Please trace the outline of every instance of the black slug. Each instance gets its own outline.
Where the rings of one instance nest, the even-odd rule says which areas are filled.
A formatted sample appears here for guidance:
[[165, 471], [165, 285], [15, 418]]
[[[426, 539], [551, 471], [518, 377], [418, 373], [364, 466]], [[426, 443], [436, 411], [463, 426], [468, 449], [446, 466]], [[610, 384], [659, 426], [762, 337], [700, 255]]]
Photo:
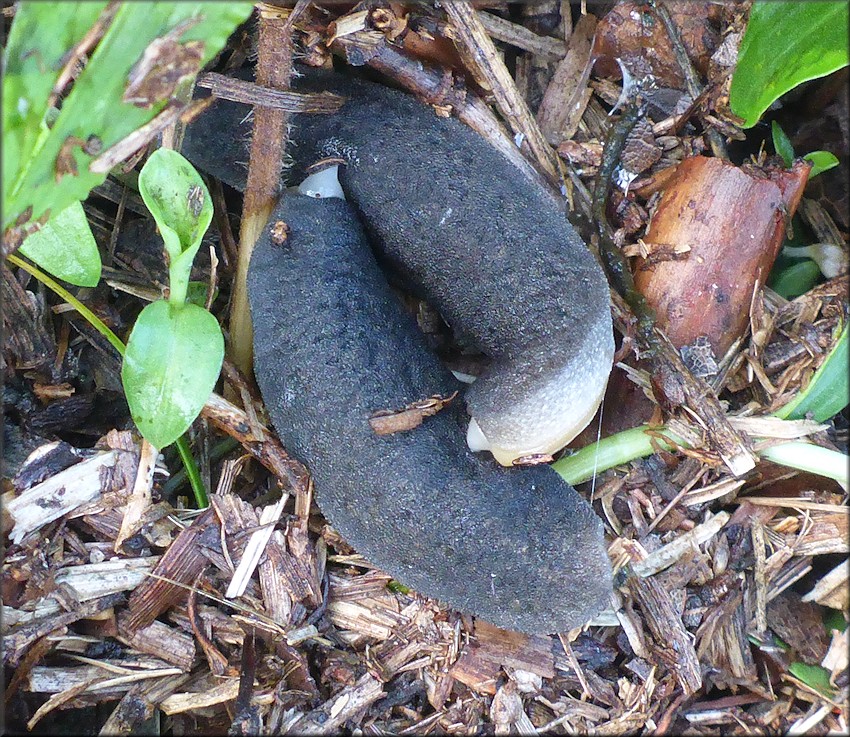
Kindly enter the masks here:
[[369, 560], [414, 589], [504, 627], [536, 633], [562, 631], [582, 624], [605, 606], [611, 590], [611, 575], [600, 522], [588, 504], [548, 466], [504, 469], [485, 454], [471, 453], [464, 440], [467, 417], [460, 400], [451, 403], [414, 430], [377, 436], [368, 420], [378, 410], [399, 408], [435, 394], [449, 395], [461, 386], [425, 345], [424, 338], [390, 289], [370, 249], [354, 210], [341, 199], [317, 199], [285, 192], [254, 252], [247, 282], [254, 326], [255, 372], [269, 412], [285, 446], [309, 465], [322, 511], [343, 536]]
[[[294, 118], [290, 150], [294, 175], [321, 157], [339, 157], [348, 163], [339, 171], [343, 190], [356, 209], [383, 264], [437, 308], [452, 328], [491, 359], [491, 364], [464, 395], [471, 417], [467, 439], [474, 450], [488, 449], [505, 466], [519, 457], [557, 452], [587, 425], [599, 405], [612, 364], [613, 342], [607, 283], [598, 265], [549, 194], [530, 181], [488, 143], [457, 120], [439, 118], [430, 107], [401, 92], [341, 75], [313, 70], [295, 82], [304, 91], [330, 90], [350, 98], [335, 115], [299, 115]], [[189, 158], [234, 186], [244, 186], [247, 136], [246, 106], [219, 102], [190, 129], [185, 151]]]
[[[489, 454], [471, 452], [486, 447], [506, 466], [519, 456], [556, 451], [584, 427], [598, 404], [610, 370], [613, 344], [606, 282], [596, 263], [548, 194], [528, 180], [482, 139], [454, 119], [439, 119], [429, 107], [400, 92], [339, 75], [313, 72], [295, 82], [301, 90], [332, 90], [350, 98], [335, 116], [295, 116], [289, 148], [292, 178], [302, 178], [305, 167], [323, 157], [343, 159], [339, 177], [349, 202], [285, 193], [254, 253], [247, 283], [254, 326], [255, 372], [272, 419], [284, 443], [313, 472], [318, 502], [328, 519], [360, 553], [410, 587], [502, 626], [529, 632], [554, 632], [580, 625], [604, 608], [612, 586], [600, 521], [578, 494], [547, 466], [501, 469]], [[464, 396], [472, 421], [460, 397], [413, 430], [377, 435], [368, 421], [375, 412], [400, 408], [435, 395], [449, 396], [461, 386], [429, 350], [415, 324], [392, 293], [378, 262], [431, 302], [457, 332], [492, 358], [492, 364]], [[199, 166], [238, 188], [244, 187], [248, 121], [245, 107], [220, 101], [188, 129], [184, 153]]]

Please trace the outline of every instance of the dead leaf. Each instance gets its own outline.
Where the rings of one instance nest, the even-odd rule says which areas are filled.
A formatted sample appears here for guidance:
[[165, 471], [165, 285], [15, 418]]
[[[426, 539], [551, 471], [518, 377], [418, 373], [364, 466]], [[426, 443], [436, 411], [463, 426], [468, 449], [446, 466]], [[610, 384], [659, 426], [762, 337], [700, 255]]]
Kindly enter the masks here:
[[399, 410], [381, 410], [375, 413], [369, 420], [369, 424], [377, 435], [388, 435], [413, 429], [421, 425], [425, 417], [434, 415], [447, 405], [457, 396], [458, 392], [456, 391], [447, 397], [435, 395], [426, 399], [417, 401]]
[[176, 36], [186, 30], [186, 24], [182, 24], [179, 34], [175, 28], [164, 37], [155, 39], [145, 50], [128, 75], [128, 82], [122, 100], [138, 107], [150, 107], [170, 99], [179, 85], [185, 80], [197, 74], [200, 69], [205, 44], [200, 41], [191, 41], [181, 44], [176, 40]]

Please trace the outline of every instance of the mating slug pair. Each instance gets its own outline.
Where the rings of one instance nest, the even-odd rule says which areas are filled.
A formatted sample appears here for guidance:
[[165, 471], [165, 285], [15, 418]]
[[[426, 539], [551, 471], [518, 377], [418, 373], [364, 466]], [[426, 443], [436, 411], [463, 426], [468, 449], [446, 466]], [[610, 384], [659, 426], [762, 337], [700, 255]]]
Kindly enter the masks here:
[[[335, 74], [312, 72], [295, 86], [308, 91], [326, 89], [349, 98], [338, 114], [295, 116], [289, 149], [293, 179], [315, 160], [332, 155], [345, 161], [338, 175], [346, 200], [285, 192], [255, 250], [247, 283], [254, 327], [255, 371], [268, 411], [285, 446], [312, 470], [319, 506], [338, 531], [366, 558], [418, 591], [501, 626], [529, 632], [555, 632], [579, 626], [605, 607], [612, 586], [600, 521], [586, 502], [549, 467], [501, 468], [520, 456], [557, 451], [585, 426], [599, 405], [611, 366], [613, 343], [607, 284], [598, 265], [548, 194], [525, 178], [489, 144], [456, 120], [438, 118], [430, 107], [399, 91]], [[197, 165], [236, 187], [245, 185], [245, 106], [219, 101], [188, 130], [185, 152]], [[387, 270], [438, 309], [452, 329], [492, 359], [482, 376], [466, 390], [438, 360], [387, 284]], [[378, 436], [368, 422], [376, 411], [401, 408], [434, 395], [449, 396], [460, 389], [462, 395], [415, 429]], [[271, 238], [278, 220], [289, 226], [285, 240]]]

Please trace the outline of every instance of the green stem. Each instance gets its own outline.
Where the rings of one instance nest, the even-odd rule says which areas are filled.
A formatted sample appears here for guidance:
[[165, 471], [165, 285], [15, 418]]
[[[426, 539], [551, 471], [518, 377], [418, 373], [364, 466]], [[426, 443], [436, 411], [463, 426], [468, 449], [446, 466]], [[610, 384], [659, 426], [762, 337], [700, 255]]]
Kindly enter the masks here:
[[758, 453], [760, 457], [785, 466], [831, 478], [840, 484], [846, 490], [848, 486], [848, 457], [840, 452], [802, 441], [788, 441], [765, 449]]
[[[15, 255], [10, 253], [6, 259], [16, 266], [24, 270], [57, 294], [69, 304], [106, 338], [119, 354], [123, 357], [125, 353], [125, 345], [115, 333], [87, 307], [77, 298], [46, 273]], [[175, 442], [176, 446], [184, 465], [197, 503], [200, 508], [205, 508], [209, 504], [206, 491], [203, 485], [197, 465], [191, 454], [185, 434]]]
[[[227, 437], [212, 447], [209, 456], [211, 462], [217, 461], [240, 446], [239, 442], [231, 437]], [[188, 474], [185, 468], [173, 474], [163, 485], [162, 490], [163, 495], [170, 496], [180, 488], [187, 480]]]
[[203, 509], [209, 506], [209, 500], [201, 478], [199, 469], [191, 452], [187, 438], [187, 433], [179, 438], [174, 442], [181, 458], [195, 498], [196, 504], [199, 509]]
[[88, 308], [72, 294], [47, 274], [36, 267], [13, 254], [9, 254], [7, 258], [10, 262], [27, 272], [53, 291], [71, 305], [94, 327], [105, 337], [122, 357], [125, 352], [125, 346], [118, 336]]
[[651, 455], [659, 449], [670, 450], [674, 448], [673, 443], [665, 441], [664, 437], [680, 445], [686, 445], [683, 439], [672, 433], [663, 426], [653, 427], [643, 425], [607, 437], [594, 444], [585, 447], [573, 454], [565, 457], [552, 464], [552, 468], [558, 472], [567, 483], [576, 484], [589, 480], [596, 474], [633, 460]]
[[[665, 428], [643, 425], [607, 437], [555, 462], [552, 467], [568, 483], [573, 485], [581, 483], [606, 470], [653, 454], [659, 449], [672, 450], [674, 446], [663, 438], [687, 448], [691, 445]], [[758, 452], [759, 457], [781, 465], [833, 479], [846, 489], [848, 484], [848, 455], [803, 441], [790, 441], [775, 445]]]

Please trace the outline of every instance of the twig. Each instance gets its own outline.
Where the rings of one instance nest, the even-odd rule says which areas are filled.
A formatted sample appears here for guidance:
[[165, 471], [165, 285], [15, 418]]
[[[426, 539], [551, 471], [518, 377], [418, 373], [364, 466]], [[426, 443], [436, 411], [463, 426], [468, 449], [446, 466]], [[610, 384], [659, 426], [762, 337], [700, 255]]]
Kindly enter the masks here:
[[[698, 100], [702, 98], [704, 90], [702, 90], [693, 66], [685, 48], [678, 30], [663, 0], [657, 0], [655, 4], [657, 14], [663, 22], [676, 59], [682, 71], [689, 94], [694, 102], [694, 108]], [[714, 156], [720, 158], [728, 160], [728, 155], [721, 133], [706, 125], [706, 134]]]
[[129, 134], [102, 153], [89, 164], [89, 171], [98, 174], [105, 174], [112, 170], [117, 164], [125, 160], [148, 144], [158, 134], [179, 120], [186, 122], [194, 118], [211, 104], [211, 99], [194, 100], [188, 104], [175, 100], [169, 101], [163, 109], [148, 122]]
[[215, 97], [245, 104], [256, 105], [292, 113], [305, 113], [324, 114], [336, 112], [346, 102], [344, 97], [329, 92], [315, 93], [298, 93], [287, 90], [271, 88], [247, 81], [225, 76], [217, 73], [209, 72], [199, 76], [196, 86], [210, 90]]
[[[252, 366], [252, 328], [247, 293], [247, 272], [254, 245], [262, 232], [277, 198], [286, 140], [288, 114], [282, 110], [258, 105], [255, 109], [247, 182], [244, 198], [238, 262], [234, 281], [229, 324], [230, 329], [232, 358], [242, 371], [250, 373]], [[260, 86], [285, 90], [289, 89], [292, 70], [292, 47], [291, 26], [286, 22], [289, 11], [269, 5], [259, 4], [259, 28], [257, 81]]]
[[122, 3], [112, 0], [103, 10], [95, 22], [75, 47], [64, 55], [65, 63], [54, 85], [47, 102], [47, 108], [55, 106], [61, 93], [72, 77], [78, 64], [88, 52], [104, 35], [111, 24]]
[[694, 376], [684, 363], [679, 353], [666, 337], [655, 325], [655, 314], [643, 295], [636, 290], [632, 273], [621, 250], [616, 246], [606, 212], [610, 182], [628, 136], [640, 117], [641, 100], [639, 91], [627, 105], [620, 120], [610, 129], [593, 194], [592, 215], [597, 231], [600, 255], [612, 285], [627, 303], [637, 319], [637, 336], [645, 347], [653, 368], [653, 394], [670, 411], [675, 405], [684, 405], [691, 410], [709, 436], [711, 447], [716, 450], [735, 476], [739, 476], [755, 467], [756, 460], [743, 438], [731, 425], [711, 387], [702, 379]]
[[492, 90], [498, 109], [516, 134], [526, 141], [538, 167], [553, 182], [560, 182], [560, 176], [558, 159], [540, 130], [524, 99], [520, 95], [514, 81], [472, 5], [466, 0], [457, 0], [444, 4], [444, 10], [451, 21], [458, 37], [455, 43], [466, 65], [485, 87]]
[[543, 56], [552, 59], [562, 59], [567, 51], [567, 45], [563, 40], [539, 35], [521, 25], [516, 24], [490, 13], [483, 12], [479, 14], [480, 21], [485, 29], [492, 37], [538, 56]]
[[296, 499], [309, 498], [309, 476], [305, 467], [297, 461], [289, 457], [277, 439], [266, 428], [259, 426], [263, 434], [260, 438], [252, 434], [247, 414], [217, 394], [212, 394], [202, 411], [203, 416], [220, 429], [240, 442], [243, 446], [249, 452], [267, 468], [285, 485], [285, 491], [290, 491], [296, 494]]

